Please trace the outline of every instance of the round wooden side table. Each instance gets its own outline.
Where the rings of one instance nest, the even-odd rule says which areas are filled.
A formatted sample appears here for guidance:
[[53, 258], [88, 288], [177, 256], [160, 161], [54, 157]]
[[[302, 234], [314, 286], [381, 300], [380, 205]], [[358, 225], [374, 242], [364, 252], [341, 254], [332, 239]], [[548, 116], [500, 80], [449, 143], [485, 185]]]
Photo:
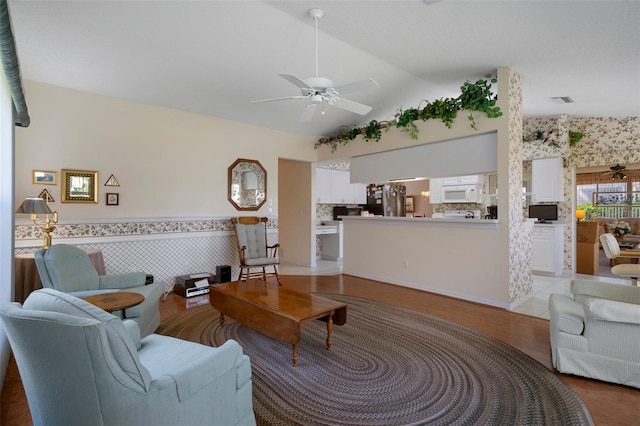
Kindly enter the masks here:
[[138, 293], [121, 291], [117, 292], [113, 292], [85, 297], [84, 300], [108, 312], [111, 312], [128, 308], [138, 305], [144, 301], [144, 296]]

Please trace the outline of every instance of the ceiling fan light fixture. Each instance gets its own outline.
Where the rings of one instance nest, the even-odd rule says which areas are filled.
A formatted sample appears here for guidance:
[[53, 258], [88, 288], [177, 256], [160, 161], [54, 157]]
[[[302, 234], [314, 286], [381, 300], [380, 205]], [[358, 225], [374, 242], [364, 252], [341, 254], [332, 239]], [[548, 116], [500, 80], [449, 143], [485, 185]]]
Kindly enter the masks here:
[[612, 180], [621, 180], [626, 178], [626, 176], [624, 173], [620, 171], [617, 171], [613, 173], [611, 177]]
[[[318, 21], [324, 14], [322, 10], [318, 9], [311, 9], [307, 12], [313, 18], [315, 26], [315, 76], [303, 80], [294, 74], [279, 73], [278, 75], [299, 88], [301, 93], [300, 95], [249, 101], [251, 103], [268, 102], [295, 99], [304, 99], [308, 100], [307, 106], [323, 105], [325, 101], [329, 105], [342, 109], [349, 112], [364, 115], [368, 114], [372, 109], [372, 107], [353, 101], [339, 97], [340, 92], [348, 93], [380, 87], [372, 78], [341, 85], [335, 88], [332, 80], [320, 76], [318, 72]], [[304, 110], [300, 118], [300, 122], [308, 122], [313, 116], [314, 108], [309, 108]]]

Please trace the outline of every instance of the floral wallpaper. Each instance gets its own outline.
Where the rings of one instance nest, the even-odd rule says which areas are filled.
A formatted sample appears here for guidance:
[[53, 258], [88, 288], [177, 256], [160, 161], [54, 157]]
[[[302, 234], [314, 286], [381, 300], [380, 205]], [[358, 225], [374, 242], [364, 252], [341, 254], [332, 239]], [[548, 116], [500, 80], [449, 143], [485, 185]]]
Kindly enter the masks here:
[[533, 291], [533, 279], [531, 273], [531, 266], [530, 255], [532, 248], [532, 234], [525, 227], [521, 213], [522, 183], [523, 178], [522, 145], [523, 132], [522, 111], [522, 100], [521, 79], [519, 75], [511, 69], [509, 69], [509, 171], [509, 215], [508, 219], [509, 233], [509, 295], [510, 303], [517, 302]]
[[[552, 157], [565, 157], [564, 190], [564, 202], [559, 203], [559, 218], [569, 225], [575, 222], [573, 209], [575, 180], [572, 172], [574, 168], [598, 166], [609, 166], [617, 163], [624, 164], [640, 162], [640, 117], [570, 117], [566, 115], [550, 118], [528, 118], [524, 120], [523, 127], [524, 138], [536, 131], [541, 131], [548, 135], [557, 135], [553, 145], [541, 140], [523, 142], [523, 160]], [[573, 262], [572, 253], [573, 242], [572, 237], [573, 226], [566, 226], [564, 236], [564, 269], [571, 270]], [[583, 132], [584, 136], [574, 147], [570, 147], [568, 136], [569, 130]]]
[[[82, 238], [116, 236], [128, 236], [158, 234], [187, 233], [196, 232], [229, 231], [233, 230], [230, 219], [217, 219], [213, 220], [180, 220], [137, 222], [80, 224], [56, 224], [56, 229], [52, 234], [53, 238]], [[38, 245], [43, 236], [39, 225], [17, 225], [15, 231], [15, 240], [35, 240]], [[277, 229], [278, 225], [277, 219], [270, 219], [267, 223], [267, 229]]]

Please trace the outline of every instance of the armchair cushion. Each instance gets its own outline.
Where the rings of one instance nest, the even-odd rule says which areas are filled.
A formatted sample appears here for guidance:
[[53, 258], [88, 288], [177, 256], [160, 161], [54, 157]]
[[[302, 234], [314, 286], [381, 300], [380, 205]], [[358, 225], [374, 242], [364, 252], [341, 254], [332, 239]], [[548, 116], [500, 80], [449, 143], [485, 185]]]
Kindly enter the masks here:
[[[151, 335], [146, 338], [139, 353], [141, 361], [149, 367], [152, 376], [156, 377], [161, 373], [172, 377], [176, 384], [178, 397], [181, 402], [187, 399], [222, 376], [242, 361], [242, 350], [238, 343], [232, 340], [226, 341], [223, 345], [216, 348], [216, 356], [212, 357], [211, 347], [165, 336]], [[162, 353], [162, 357], [156, 357], [152, 355]]]
[[597, 282], [582, 280], [573, 280], [570, 286], [574, 301], [581, 302], [589, 298], [594, 298], [621, 301], [628, 303], [640, 304], [640, 293], [637, 287], [628, 286], [609, 283]]
[[240, 247], [246, 247], [245, 254], [245, 259], [247, 262], [251, 259], [258, 259], [267, 257], [266, 249], [267, 243], [265, 239], [265, 226], [263, 222], [260, 222], [256, 224], [243, 224], [239, 223], [235, 225], [237, 233], [238, 243]]
[[596, 320], [640, 325], [640, 309], [637, 304], [627, 303], [609, 300], [597, 299], [588, 299], [584, 301], [584, 310], [586, 318]]
[[266, 265], [279, 264], [278, 258], [276, 257], [261, 257], [257, 258], [246, 258], [245, 261], [245, 265], [252, 266], [259, 266]]
[[31, 294], [24, 303], [23, 308], [31, 310], [62, 313], [72, 316], [96, 320], [104, 324], [108, 340], [116, 362], [135, 384], [143, 389], [148, 390], [151, 380], [151, 376], [146, 368], [138, 362], [136, 344], [120, 319], [85, 301], [69, 294], [52, 289], [42, 289]]
[[[47, 249], [41, 249], [34, 254], [37, 267], [42, 279], [43, 287], [48, 288], [55, 288], [66, 293], [99, 289], [99, 276], [93, 265], [85, 252], [73, 246], [61, 244]], [[42, 273], [42, 268], [46, 271], [46, 279]], [[69, 266], [68, 267], [60, 268], [61, 263]]]

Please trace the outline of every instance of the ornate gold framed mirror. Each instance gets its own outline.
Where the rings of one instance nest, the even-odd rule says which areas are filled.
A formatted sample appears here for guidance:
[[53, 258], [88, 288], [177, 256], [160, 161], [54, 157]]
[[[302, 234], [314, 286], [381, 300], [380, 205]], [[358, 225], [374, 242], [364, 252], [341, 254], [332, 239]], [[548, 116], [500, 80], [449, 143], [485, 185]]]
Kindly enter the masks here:
[[253, 211], [257, 210], [266, 202], [267, 186], [267, 173], [258, 160], [238, 159], [228, 168], [228, 199], [234, 206], [237, 210], [246, 211]]

